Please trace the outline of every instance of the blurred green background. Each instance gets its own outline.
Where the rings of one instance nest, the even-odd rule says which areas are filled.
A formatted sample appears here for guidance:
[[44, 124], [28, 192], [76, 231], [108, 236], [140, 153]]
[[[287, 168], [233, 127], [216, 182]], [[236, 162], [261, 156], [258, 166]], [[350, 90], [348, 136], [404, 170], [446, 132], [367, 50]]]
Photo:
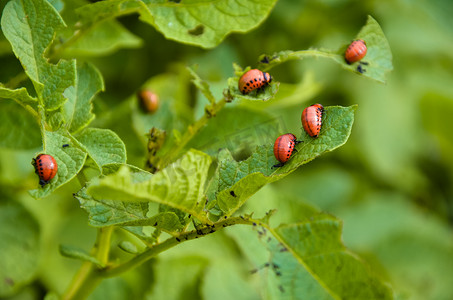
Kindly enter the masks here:
[[[294, 222], [302, 217], [297, 213], [309, 204], [344, 220], [344, 241], [346, 246], [363, 257], [378, 274], [394, 288], [397, 299], [453, 299], [453, 234], [453, 117], [453, 2], [449, 0], [377, 0], [373, 1], [321, 0], [307, 1], [279, 0], [266, 22], [248, 34], [231, 34], [216, 49], [206, 50], [169, 41], [151, 27], [139, 21], [135, 15], [120, 18], [121, 23], [144, 42], [140, 48], [119, 50], [101, 57], [81, 57], [96, 65], [104, 77], [107, 90], [95, 100], [96, 126], [113, 128], [124, 140], [128, 150], [128, 162], [143, 167], [145, 149], [142, 136], [133, 134], [131, 118], [127, 116], [113, 126], [109, 118], [120, 111], [124, 101], [136, 92], [149, 78], [166, 73], [181, 73], [184, 66], [197, 64], [200, 76], [208, 81], [214, 94], [220, 99], [228, 77], [233, 76], [233, 61], [243, 66], [256, 66], [259, 55], [288, 49], [301, 50], [313, 47], [335, 49], [353, 39], [370, 14], [380, 23], [392, 49], [394, 70], [384, 85], [346, 71], [330, 60], [314, 59], [287, 62], [270, 71], [275, 80], [282, 83], [280, 93], [270, 102], [232, 103], [212, 121], [218, 127], [228, 127], [218, 134], [212, 133], [212, 142], [204, 135], [195, 144], [211, 154], [219, 147], [232, 147], [240, 151], [238, 158], [248, 146], [274, 142], [275, 131], [301, 133], [300, 115], [304, 107], [314, 103], [345, 106], [359, 104], [351, 136], [346, 145], [311, 162], [284, 179], [264, 188], [247, 203], [242, 212], [254, 211], [258, 217], [270, 209], [278, 208], [272, 224]], [[180, 285], [165, 299], [258, 299], [260, 287], [256, 279], [246, 274], [252, 268], [243, 249], [234, 242], [243, 234], [242, 229], [232, 228], [199, 241], [185, 244], [142, 267], [119, 278], [106, 280], [91, 299], [125, 299], [129, 296], [162, 298], [171, 279], [183, 275], [185, 279], [172, 284]], [[62, 293], [81, 263], [59, 256], [58, 244], [70, 244], [88, 250], [94, 241], [96, 231], [87, 225], [87, 215], [71, 195], [81, 187], [76, 180], [45, 199], [37, 201], [29, 197], [26, 191], [36, 187], [37, 181], [30, 162], [40, 147], [25, 151], [0, 148], [0, 185], [5, 198], [18, 199], [38, 221], [40, 233], [39, 270], [29, 285], [10, 299], [40, 299], [48, 289]], [[2, 37], [0, 47], [0, 81], [6, 82], [21, 70], [20, 64], [8, 50], [7, 42]], [[239, 111], [260, 111], [263, 117], [254, 119], [248, 127], [231, 125], [231, 113], [241, 118]], [[189, 91], [201, 101], [190, 105], [194, 108], [192, 118], [201, 115], [205, 102], [193, 88]], [[247, 138], [238, 137], [240, 130]], [[292, 97], [285, 97], [285, 88]], [[115, 239], [124, 239], [119, 232]], [[31, 133], [31, 139], [40, 138]]]

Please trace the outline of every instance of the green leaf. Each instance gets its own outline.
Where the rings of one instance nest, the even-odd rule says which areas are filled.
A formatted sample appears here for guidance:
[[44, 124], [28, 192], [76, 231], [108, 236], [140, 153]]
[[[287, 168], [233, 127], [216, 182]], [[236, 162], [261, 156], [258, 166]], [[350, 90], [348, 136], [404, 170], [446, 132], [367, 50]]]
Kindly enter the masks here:
[[57, 65], [49, 63], [44, 54], [48, 46], [52, 41], [55, 35], [55, 31], [65, 26], [64, 22], [53, 6], [47, 0], [14, 0], [7, 3], [3, 11], [1, 23], [4, 34], [11, 44], [14, 52], [21, 62], [28, 76], [32, 81], [38, 96], [39, 101], [47, 109], [52, 110], [58, 108], [65, 101], [63, 94], [66, 89], [74, 84], [76, 71], [75, 70], [75, 60], [69, 61], [60, 61]]
[[60, 299], [59, 295], [55, 292], [48, 292], [45, 296], [44, 300], [58, 300]]
[[81, 207], [87, 211], [89, 215], [89, 224], [96, 227], [102, 227], [114, 225], [125, 226], [152, 226], [167, 232], [176, 232], [183, 229], [178, 217], [175, 213], [171, 212], [158, 213], [156, 203], [137, 202], [97, 199], [92, 197], [86, 193], [86, 189], [82, 189], [75, 196], [81, 204]]
[[86, 252], [83, 250], [76, 248], [70, 246], [60, 245], [59, 250], [61, 255], [62, 255], [69, 258], [78, 259], [84, 261], [92, 262], [94, 264], [101, 268], [105, 266], [98, 260], [94, 257], [90, 255]]
[[155, 27], [169, 39], [206, 48], [212, 48], [216, 46], [231, 32], [247, 32], [255, 28], [264, 21], [271, 11], [277, 0], [264, 0], [260, 1], [246, 0], [239, 1], [233, 0], [222, 0], [218, 1], [208, 0], [201, 1], [195, 0], [187, 0], [176, 3], [176, 2], [161, 0], [159, 1], [147, 1], [147, 7], [149, 11], [142, 11], [141, 19]]
[[[136, 181], [140, 181], [149, 179], [151, 175], [150, 173], [143, 170], [135, 166], [128, 164], [127, 163], [127, 167], [134, 173], [135, 179]], [[110, 164], [106, 164], [102, 166], [102, 174], [107, 175], [109, 175], [118, 172], [118, 171], [121, 167], [125, 165], [124, 163], [112, 163]]]
[[269, 14], [277, 0], [266, 0], [258, 2], [251, 0], [246, 0], [239, 3], [234, 0], [227, 0], [215, 1], [211, 0], [197, 1], [192, 0], [176, 3], [163, 0], [155, 1], [145, 1], [146, 5], [142, 1], [122, 0], [111, 0], [85, 5], [75, 11], [80, 15], [84, 30], [93, 26], [105, 20], [139, 11], [141, 20], [153, 26], [167, 38], [183, 43], [191, 44], [205, 48], [212, 48], [218, 45], [230, 32], [247, 32], [259, 26]]
[[64, 8], [64, 2], [61, 0], [48, 0], [49, 3], [52, 4], [53, 7], [59, 12], [61, 12]]
[[122, 140], [112, 131], [108, 129], [91, 128], [87, 128], [78, 135], [76, 137], [79, 142], [84, 146], [88, 154], [95, 162], [101, 171], [104, 165], [116, 163], [120, 164], [126, 162], [126, 149]]
[[[259, 104], [259, 106], [262, 110], [266, 109], [267, 110], [273, 111], [277, 109], [299, 107], [304, 103], [311, 101], [322, 91], [323, 87], [314, 77], [314, 73], [308, 71], [304, 73], [303, 78], [296, 84], [280, 82], [278, 88], [278, 93], [274, 95], [272, 101], [267, 101]], [[252, 101], [243, 101], [240, 105], [252, 108], [256, 108], [256, 102]]]
[[[361, 29], [356, 38], [357, 39], [363, 39], [367, 45], [367, 53], [363, 61], [366, 61], [369, 65], [365, 66], [366, 71], [363, 75], [372, 79], [385, 83], [387, 73], [393, 70], [392, 57], [390, 46], [380, 26], [376, 20], [369, 15], [366, 25]], [[342, 66], [355, 70], [356, 68], [356, 64], [345, 66], [342, 60]]]
[[27, 89], [25, 88], [21, 88], [12, 90], [8, 88], [4, 87], [0, 85], [0, 98], [11, 99], [12, 99], [22, 104], [28, 104], [32, 105], [36, 103], [37, 99], [29, 95]]
[[342, 223], [330, 215], [320, 214], [300, 223], [281, 226], [275, 229], [256, 227], [259, 237], [269, 250], [271, 258], [267, 279], [270, 298], [298, 299], [393, 299], [392, 291], [388, 286], [380, 281], [358, 257], [346, 249], [341, 240]]
[[87, 298], [89, 300], [93, 300], [110, 299], [114, 300], [129, 299], [135, 295], [139, 295], [144, 292], [139, 290], [145, 288], [141, 285], [149, 284], [150, 273], [145, 273], [145, 275], [143, 271], [139, 273], [134, 271], [133, 280], [131, 280], [128, 278], [117, 276], [119, 277], [107, 278], [103, 279], [100, 283], [94, 290]]
[[18, 105], [17, 103], [9, 101], [0, 101], [0, 146], [3, 147], [13, 149], [31, 149], [39, 147], [41, 145], [40, 130], [38, 124], [31, 114]]
[[183, 257], [173, 257], [164, 261], [160, 260], [156, 263], [155, 271], [156, 273], [156, 281], [153, 286], [146, 295], [148, 299], [166, 299], [170, 300], [187, 299], [203, 299], [201, 292], [204, 276], [210, 261], [205, 257], [201, 256], [188, 255]]
[[235, 161], [227, 150], [223, 150], [219, 155], [219, 163], [216, 172], [216, 181], [211, 181], [208, 191], [209, 200], [217, 199], [217, 202], [220, 208], [226, 215], [230, 215], [240, 208], [248, 198], [266, 184], [280, 179], [294, 171], [300, 166], [314, 159], [322, 154], [333, 150], [343, 145], [349, 137], [354, 119], [354, 113], [356, 106], [345, 107], [333, 106], [324, 108], [323, 123], [320, 134], [318, 138], [312, 138], [302, 129], [302, 135], [297, 139], [305, 142], [295, 146], [295, 151], [288, 162], [282, 167], [278, 168], [273, 168], [274, 165], [278, 163], [273, 154], [273, 145], [265, 145], [257, 147], [256, 151], [247, 159], [239, 162]]
[[[45, 131], [44, 134], [44, 148], [43, 153], [48, 154], [54, 157], [58, 166], [58, 171], [54, 178], [46, 185], [37, 189], [28, 192], [35, 198], [41, 198], [46, 196], [53, 192], [57, 188], [73, 179], [81, 169], [84, 164], [86, 157], [86, 152], [80, 149], [76, 140], [66, 132], [63, 129], [55, 132]], [[66, 144], [70, 145], [67, 147], [61, 147]]]
[[[451, 281], [453, 274], [453, 251], [452, 230], [448, 223], [440, 218], [415, 204], [408, 198], [395, 192], [387, 191], [377, 191], [364, 196], [361, 201], [339, 212], [345, 223], [344, 232], [345, 243], [353, 250], [373, 254], [372, 260], [376, 260], [379, 267], [385, 267], [385, 273], [392, 281], [396, 290], [407, 295], [409, 299], [448, 299], [452, 292]], [[426, 288], [427, 277], [429, 278], [430, 288]]]
[[92, 182], [87, 189], [87, 193], [96, 199], [107, 199], [116, 201], [135, 202], [153, 202], [166, 205], [173, 208], [180, 210], [193, 216], [204, 222], [208, 222], [206, 214], [203, 210], [205, 202], [203, 195], [204, 186], [211, 161], [209, 156], [201, 152], [194, 150], [190, 150], [177, 161], [163, 170], [153, 175], [150, 179], [142, 181], [135, 182], [130, 170], [126, 167], [121, 168], [117, 173], [113, 174]]
[[265, 89], [257, 89], [245, 95], [240, 92], [238, 87], [238, 83], [240, 78], [243, 74], [251, 69], [250, 66], [243, 70], [240, 66], [234, 64], [235, 72], [236, 77], [230, 77], [228, 80], [228, 91], [226, 97], [233, 99], [233, 98], [249, 100], [258, 100], [267, 101], [273, 98], [277, 94], [279, 87], [280, 83], [273, 81], [268, 85], [263, 88]]
[[16, 201], [10, 201], [6, 199], [5, 195], [1, 195], [2, 200], [0, 203], [0, 261], [0, 297], [8, 297], [23, 286], [31, 281], [38, 269], [38, 263], [40, 255], [40, 229], [39, 225], [33, 216], [21, 205]]
[[76, 84], [66, 90], [65, 95], [68, 99], [63, 106], [63, 111], [65, 120], [70, 132], [73, 133], [79, 131], [88, 125], [95, 117], [92, 111], [92, 100], [97, 93], [104, 90], [104, 84], [102, 76], [96, 68], [92, 64], [85, 63], [78, 68], [77, 75]]
[[66, 56], [75, 56], [79, 55], [86, 56], [96, 56], [107, 55], [121, 48], [139, 48], [142, 44], [142, 40], [138, 37], [130, 32], [116, 20], [107, 20], [96, 24], [84, 33], [85, 34], [72, 45], [64, 50]]
[[[149, 243], [154, 243], [156, 239], [147, 227], [152, 226], [169, 233], [173, 233], [182, 230], [183, 226], [178, 216], [173, 212], [161, 212], [158, 204], [150, 202], [139, 202], [121, 201], [106, 199], [98, 199], [91, 196], [86, 192], [86, 188], [83, 188], [73, 196], [80, 202], [81, 206], [89, 215], [89, 224], [96, 227], [102, 227], [114, 225], [120, 226], [136, 235], [142, 239]], [[129, 165], [127, 166], [131, 173], [131, 178], [133, 183], [138, 183], [150, 180], [152, 174], [135, 167]], [[109, 164], [103, 166], [103, 174], [113, 174], [119, 171], [124, 164]]]
[[75, 10], [79, 16], [84, 28], [86, 28], [109, 19], [128, 14], [139, 11], [140, 6], [144, 6], [141, 1], [131, 0], [110, 0], [108, 1], [103, 1], [85, 5]]
[[250, 153], [257, 145], [274, 142], [273, 136], [281, 132], [284, 125], [281, 120], [273, 118], [270, 114], [254, 109], [243, 107], [224, 107], [216, 116], [209, 121], [209, 125], [202, 128], [186, 147], [191, 148], [195, 148], [213, 156], [217, 155], [219, 149], [224, 148], [228, 149], [233, 155], [240, 155], [244, 153]]
[[121, 241], [118, 245], [119, 248], [124, 251], [131, 254], [138, 254], [139, 251], [138, 250], [136, 245], [128, 241]]
[[369, 64], [361, 67], [366, 70], [362, 74], [357, 69], [359, 62], [350, 65], [345, 62], [344, 53], [350, 43], [350, 41], [335, 51], [326, 49], [313, 49], [297, 51], [290, 51], [288, 50], [279, 52], [272, 55], [261, 55], [259, 68], [264, 71], [290, 60], [301, 60], [307, 58], [313, 58], [322, 57], [329, 58], [340, 64], [344, 68], [350, 71], [354, 72], [382, 83], [386, 82], [387, 73], [393, 69], [392, 60], [392, 55], [389, 44], [382, 30], [376, 20], [369, 16], [367, 22], [354, 39], [362, 39], [366, 42], [367, 48], [367, 53], [365, 57], [362, 61]]

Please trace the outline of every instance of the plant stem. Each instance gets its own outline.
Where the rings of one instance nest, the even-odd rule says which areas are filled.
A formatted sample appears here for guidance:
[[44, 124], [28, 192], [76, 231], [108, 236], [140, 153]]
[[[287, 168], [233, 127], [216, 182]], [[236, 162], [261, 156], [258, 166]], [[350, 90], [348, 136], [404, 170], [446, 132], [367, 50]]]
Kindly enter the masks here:
[[207, 124], [208, 120], [217, 114], [225, 105], [227, 101], [223, 98], [212, 105], [207, 105], [205, 110], [205, 114], [198, 120], [193, 124], [188, 127], [185, 133], [179, 143], [162, 157], [157, 168], [161, 170], [171, 163], [179, 156], [181, 152], [185, 147], [192, 139], [196, 134], [202, 128]]
[[[62, 297], [63, 300], [75, 300], [84, 299], [89, 296], [103, 278], [113, 277], [130, 270], [154, 257], [160, 253], [183, 242], [199, 238], [215, 232], [223, 228], [237, 224], [256, 225], [263, 225], [260, 220], [256, 220], [246, 217], [236, 217], [224, 218], [210, 225], [206, 225], [191, 231], [182, 233], [179, 235], [168, 239], [162, 243], [151, 246], [145, 251], [126, 262], [118, 265], [100, 269], [90, 262], [84, 262], [79, 270], [76, 274], [70, 286]], [[96, 257], [103, 264], [108, 262], [108, 254], [110, 246], [111, 235], [113, 231], [113, 227], [106, 227], [99, 230], [95, 246], [93, 250]]]
[[84, 35], [87, 30], [86, 28], [82, 29], [79, 29], [74, 31], [74, 33], [70, 38], [60, 45], [52, 49], [52, 51], [50, 55], [49, 54], [49, 58], [54, 59], [58, 58], [59, 59], [61, 55], [64, 51], [66, 49], [75, 43]]
[[274, 54], [273, 56], [269, 56], [271, 60], [267, 63], [261, 63], [260, 68], [263, 71], [268, 71], [274, 67], [284, 62], [291, 60], [299, 60], [306, 57], [318, 57], [329, 58], [337, 61], [342, 60], [342, 56], [336, 53], [326, 50], [310, 49], [308, 50], [303, 50], [286, 53], [285, 51], [278, 53]]
[[95, 246], [97, 250], [96, 257], [102, 265], [106, 265], [108, 263], [108, 259], [110, 248], [111, 238], [113, 231], [114, 226], [107, 226], [109, 227], [104, 227], [99, 229], [97, 238], [98, 238]]
[[182, 233], [178, 236], [170, 238], [159, 244], [150, 247], [145, 251], [126, 262], [116, 266], [102, 270], [100, 276], [107, 277], [111, 277], [116, 276], [137, 266], [156, 256], [156, 255], [185, 241], [196, 239], [215, 232], [223, 228], [237, 224], [255, 225], [259, 222], [245, 217], [231, 217], [214, 223], [191, 231]]
[[62, 297], [62, 300], [72, 300], [85, 299], [94, 289], [100, 281], [101, 277], [95, 271], [95, 266], [90, 262], [84, 262], [79, 270], [74, 277], [69, 287], [65, 293]]
[[[84, 262], [74, 277], [70, 285], [65, 293], [62, 297], [63, 300], [67, 300], [86, 299], [96, 287], [102, 279], [101, 274], [101, 270], [92, 263], [90, 262]], [[108, 259], [110, 247], [111, 236], [113, 232], [113, 226], [110, 226], [99, 229], [95, 245], [92, 251], [92, 255], [94, 256], [104, 265], [108, 264]]]

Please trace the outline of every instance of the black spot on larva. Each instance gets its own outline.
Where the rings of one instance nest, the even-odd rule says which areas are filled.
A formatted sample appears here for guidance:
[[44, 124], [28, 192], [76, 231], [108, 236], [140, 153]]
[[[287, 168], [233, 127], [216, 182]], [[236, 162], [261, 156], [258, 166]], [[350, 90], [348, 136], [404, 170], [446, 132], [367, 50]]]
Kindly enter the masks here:
[[253, 84], [253, 80], [250, 80], [250, 83]]
[[191, 35], [195, 36], [199, 36], [203, 34], [204, 32], [204, 28], [205, 28], [204, 26], [200, 24], [201, 25], [199, 25], [192, 29], [188, 30], [188, 33]]
[[254, 81], [257, 82], [258, 81], [255, 77]]
[[238, 197], [237, 196], [234, 192], [233, 189], [231, 192], [230, 190], [230, 195], [234, 197]]
[[250, 86], [250, 83], [248, 82], [245, 84], [248, 86]]

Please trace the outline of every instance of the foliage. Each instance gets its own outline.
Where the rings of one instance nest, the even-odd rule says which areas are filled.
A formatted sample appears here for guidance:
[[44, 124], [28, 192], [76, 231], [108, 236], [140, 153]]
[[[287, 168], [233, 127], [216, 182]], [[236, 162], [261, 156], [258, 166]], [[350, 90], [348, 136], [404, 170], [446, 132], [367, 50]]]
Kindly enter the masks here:
[[[446, 115], [452, 108], [451, 75], [444, 62], [451, 63], [451, 30], [447, 17], [452, 8], [448, 1], [435, 4], [416, 1], [413, 6], [391, 1], [359, 3], [348, 0], [302, 2], [268, 0], [170, 1], [105, 0], [92, 3], [82, 0], [11, 0], [1, 4], [0, 71], [0, 195], [0, 240], [0, 297], [60, 299], [135, 298], [208, 299], [450, 299], [452, 291], [448, 280], [453, 274], [453, 246], [451, 242], [452, 196], [451, 125]], [[277, 136], [292, 131], [301, 141], [285, 166], [274, 168], [273, 144]], [[325, 109], [319, 138], [312, 138], [300, 127], [301, 110], [312, 103], [323, 103]], [[273, 74], [270, 85], [245, 95], [238, 90], [239, 76], [253, 67]], [[54, 156], [59, 170], [49, 184], [41, 187], [30, 163], [40, 152]], [[347, 64], [342, 56], [350, 41], [360, 38], [367, 42], [368, 51], [363, 63]], [[150, 114], [142, 109], [136, 92], [147, 88], [160, 97], [159, 111]], [[417, 34], [408, 24], [418, 27]]]

